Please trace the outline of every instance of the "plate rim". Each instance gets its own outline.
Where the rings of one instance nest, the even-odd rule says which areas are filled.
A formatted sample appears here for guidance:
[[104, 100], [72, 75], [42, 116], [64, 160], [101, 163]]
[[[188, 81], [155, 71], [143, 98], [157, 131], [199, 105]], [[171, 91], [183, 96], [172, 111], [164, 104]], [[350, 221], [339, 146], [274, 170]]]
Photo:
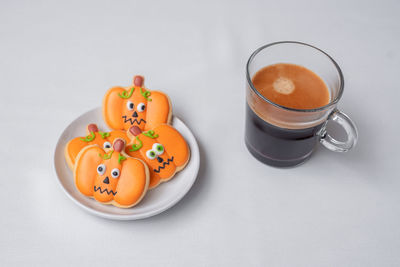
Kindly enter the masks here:
[[[69, 127], [73, 123], [80, 118], [92, 112], [97, 112], [95, 111], [102, 108], [100, 107], [96, 107], [85, 112], [81, 114], [70, 122], [62, 131], [57, 140], [54, 151], [53, 156], [53, 168], [56, 175], [56, 179], [59, 185], [66, 195], [76, 204], [81, 208], [87, 212], [103, 218], [114, 220], [137, 220], [152, 217], [161, 213], [169, 209], [178, 203], [190, 190], [197, 179], [200, 165], [200, 152], [198, 144], [196, 139], [194, 135], [188, 126], [178, 117], [174, 115], [172, 117], [172, 122], [176, 120], [181, 123], [187, 130], [188, 139], [192, 139], [187, 141], [190, 147], [191, 152], [189, 162], [192, 161], [192, 164], [194, 164], [194, 177], [173, 199], [165, 205], [159, 208], [142, 213], [136, 214], [125, 214], [127, 215], [113, 214], [105, 213], [94, 209], [82, 203], [67, 191], [67, 190], [62, 183], [60, 177], [56, 162], [57, 148], [60, 146], [61, 138]], [[198, 156], [193, 157], [194, 153]]]

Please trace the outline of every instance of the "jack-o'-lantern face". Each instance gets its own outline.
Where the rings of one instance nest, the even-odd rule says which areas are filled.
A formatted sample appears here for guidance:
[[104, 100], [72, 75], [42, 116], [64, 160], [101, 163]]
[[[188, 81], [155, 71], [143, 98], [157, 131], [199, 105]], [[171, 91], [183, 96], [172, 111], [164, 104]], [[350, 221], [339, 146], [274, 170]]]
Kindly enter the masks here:
[[113, 144], [113, 148], [107, 152], [103, 149], [96, 145], [85, 147], [78, 156], [74, 169], [74, 174], [75, 184], [78, 190], [83, 194], [87, 196], [93, 197], [98, 201], [107, 204], [111, 204], [121, 207], [129, 207], [133, 206], [139, 202], [146, 192], [149, 184], [149, 176], [148, 167], [141, 160], [130, 157], [123, 152], [126, 143], [121, 139], [116, 139]]
[[171, 126], [164, 124], [146, 132], [142, 132], [138, 127], [132, 126], [128, 132], [128, 136], [132, 139], [131, 143], [127, 145], [125, 152], [130, 156], [139, 158], [145, 161], [149, 167], [150, 171], [150, 188], [153, 188], [162, 182], [170, 180], [176, 172], [184, 168], [189, 159], [190, 151], [186, 142], [179, 132]]
[[84, 147], [95, 144], [101, 147], [107, 151], [112, 148], [112, 144], [115, 139], [120, 138], [127, 140], [127, 136], [125, 131], [119, 131], [103, 132], [99, 131], [96, 124], [89, 124], [87, 127], [87, 137], [77, 137], [73, 139], [68, 142], [65, 148], [65, 157], [69, 167], [72, 169], [75, 163], [75, 160], [78, 154]]
[[105, 121], [110, 128], [118, 130], [128, 130], [131, 126], [136, 126], [143, 130], [151, 129], [163, 123], [169, 123], [171, 115], [171, 106], [168, 96], [163, 93], [156, 91], [149, 91], [143, 87], [143, 76], [134, 76], [134, 84], [130, 87], [125, 88], [121, 87], [115, 87], [109, 90], [106, 94], [103, 101], [103, 116]]

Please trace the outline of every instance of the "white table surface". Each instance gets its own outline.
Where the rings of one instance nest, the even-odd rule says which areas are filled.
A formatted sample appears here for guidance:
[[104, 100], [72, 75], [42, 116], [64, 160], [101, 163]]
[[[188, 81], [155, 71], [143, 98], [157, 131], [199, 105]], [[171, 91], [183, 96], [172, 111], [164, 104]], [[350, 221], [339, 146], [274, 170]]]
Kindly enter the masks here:
[[[400, 1], [266, 1], [137, 1], [63, 1], [10, 1], [0, 1], [0, 120], [1, 124], [0, 233], [0, 266], [34, 265], [40, 266], [400, 266], [400, 202], [399, 81]], [[115, 85], [130, 85], [134, 73], [145, 75], [147, 88], [166, 91], [172, 99], [174, 111], [195, 133], [201, 149], [201, 168], [197, 181], [186, 197], [173, 208], [157, 216], [145, 220], [126, 222], [111, 221], [88, 214], [77, 206], [64, 194], [57, 181], [53, 167], [53, 154], [56, 142], [63, 129], [80, 114], [99, 105], [106, 90]], [[332, 153], [321, 147], [305, 165], [290, 169], [279, 169], [265, 166], [251, 157], [244, 145], [244, 106], [245, 64], [252, 51], [264, 44], [279, 40], [297, 40], [316, 45], [331, 54], [341, 66], [345, 76], [345, 92], [339, 107], [357, 122], [360, 136], [358, 146], [347, 154]]]

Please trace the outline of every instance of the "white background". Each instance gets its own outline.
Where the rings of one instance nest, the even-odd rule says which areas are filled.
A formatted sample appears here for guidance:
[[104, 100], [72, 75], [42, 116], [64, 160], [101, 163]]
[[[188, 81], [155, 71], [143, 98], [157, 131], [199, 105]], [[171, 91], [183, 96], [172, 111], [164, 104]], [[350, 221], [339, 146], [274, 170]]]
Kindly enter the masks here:
[[[380, 266], [400, 266], [400, 202], [399, 81], [400, 1], [180, 1], [91, 1], [46, 2], [42, 1], [4, 1], [0, 1], [0, 120], [1, 124], [0, 233], [0, 265], [73, 266]], [[165, 91], [172, 98], [174, 111], [195, 133], [201, 149], [201, 170], [192, 190], [174, 207], [160, 215], [145, 220], [124, 222], [106, 220], [88, 214], [73, 203], [63, 192], [56, 179], [53, 167], [53, 154], [58, 137], [66, 126], [79, 115], [99, 105], [106, 90], [115, 85], [130, 86], [134, 74], [146, 75], [146, 87]], [[251, 52], [260, 46], [277, 40], [299, 40], [318, 46], [330, 54], [341, 66], [345, 76], [345, 91], [339, 107], [357, 123], [360, 135], [358, 146], [347, 154], [332, 153], [320, 147], [306, 164], [293, 169], [277, 169], [263, 165], [251, 157], [244, 146], [244, 112], [245, 64]]]

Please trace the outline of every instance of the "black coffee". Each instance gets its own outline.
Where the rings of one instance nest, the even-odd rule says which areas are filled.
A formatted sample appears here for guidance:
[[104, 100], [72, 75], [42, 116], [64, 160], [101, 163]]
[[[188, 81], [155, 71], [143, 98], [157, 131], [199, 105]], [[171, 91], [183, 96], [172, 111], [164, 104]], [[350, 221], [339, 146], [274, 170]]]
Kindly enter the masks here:
[[245, 142], [248, 149], [253, 156], [262, 162], [273, 166], [282, 167], [288, 167], [297, 165], [303, 162], [309, 158], [318, 141], [318, 136], [315, 134], [323, 127], [323, 123], [313, 127], [305, 129], [288, 129], [280, 128], [268, 123], [255, 114], [253, 110], [246, 104]]

